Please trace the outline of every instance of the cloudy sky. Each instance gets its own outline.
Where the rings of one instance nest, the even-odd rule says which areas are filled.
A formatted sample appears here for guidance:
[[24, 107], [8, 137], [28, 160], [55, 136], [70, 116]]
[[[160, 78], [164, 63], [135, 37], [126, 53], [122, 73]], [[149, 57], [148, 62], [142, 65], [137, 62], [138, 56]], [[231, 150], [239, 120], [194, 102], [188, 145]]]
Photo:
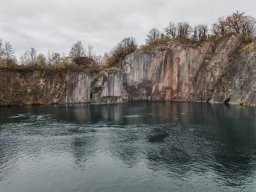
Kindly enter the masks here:
[[125, 37], [134, 36], [140, 44], [144, 42], [147, 33], [151, 28], [155, 27], [161, 30], [171, 21], [177, 22], [180, 21], [188, 21], [192, 26], [196, 24], [207, 24], [211, 25], [218, 17], [227, 15], [237, 10], [243, 11], [248, 15], [256, 17], [256, 0], [1, 0], [0, 11], [0, 38], [11, 42], [18, 56], [26, 50], [32, 47], [36, 48], [40, 52], [46, 53], [50, 50], [68, 54], [70, 48], [76, 41], [81, 40], [84, 45], [91, 44], [94, 48], [94, 52], [101, 54], [110, 50], [114, 45]]

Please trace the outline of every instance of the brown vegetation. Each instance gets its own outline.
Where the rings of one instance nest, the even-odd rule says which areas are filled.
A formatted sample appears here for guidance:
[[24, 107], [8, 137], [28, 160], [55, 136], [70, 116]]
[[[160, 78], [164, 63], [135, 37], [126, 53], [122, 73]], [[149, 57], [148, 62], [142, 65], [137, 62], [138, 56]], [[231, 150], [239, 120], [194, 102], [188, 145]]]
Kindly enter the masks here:
[[165, 46], [177, 42], [183, 43], [190, 46], [195, 47], [207, 41], [211, 41], [231, 33], [240, 37], [243, 47], [245, 47], [255, 39], [256, 27], [256, 19], [238, 11], [228, 16], [219, 18], [217, 22], [213, 24], [211, 28], [206, 25], [201, 24], [193, 27], [186, 22], [177, 22], [179, 23], [170, 22], [163, 32], [155, 28], [151, 29], [147, 35], [146, 42], [145, 44], [138, 47], [136, 40], [132, 37], [125, 38], [114, 47], [111, 52], [107, 54], [102, 58], [92, 54], [92, 47], [88, 46], [87, 51], [84, 47], [81, 41], [76, 42], [71, 48], [68, 56], [61, 56], [60, 53], [55, 52], [49, 53], [47, 57], [40, 53], [38, 55], [36, 49], [32, 48], [27, 51], [21, 56], [19, 66], [14, 55], [14, 51], [10, 43], [0, 40], [0, 67], [6, 69], [22, 71], [45, 70], [49, 71], [58, 70], [72, 70], [77, 71], [81, 70], [94, 71], [98, 71], [103, 70], [101, 66], [108, 67], [117, 66], [127, 55], [132, 53], [137, 50], [148, 50], [160, 46]]
[[121, 61], [129, 54], [133, 52], [137, 49], [137, 44], [134, 38], [133, 37], [129, 37], [124, 39], [116, 45], [116, 47], [112, 50], [110, 54], [105, 56], [106, 64], [106, 65], [111, 67], [116, 65]]

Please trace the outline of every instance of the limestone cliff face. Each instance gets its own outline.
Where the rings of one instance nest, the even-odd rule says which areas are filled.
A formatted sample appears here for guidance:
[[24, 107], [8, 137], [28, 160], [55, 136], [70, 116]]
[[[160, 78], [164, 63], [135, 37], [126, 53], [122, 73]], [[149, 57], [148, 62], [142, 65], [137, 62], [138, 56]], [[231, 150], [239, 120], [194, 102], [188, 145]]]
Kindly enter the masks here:
[[0, 106], [19, 105], [30, 105], [53, 104], [63, 104], [86, 103], [118, 103], [127, 101], [127, 93], [123, 85], [123, 75], [121, 72], [115, 73], [107, 73], [101, 74], [85, 72], [65, 72], [51, 73], [42, 71], [24, 72], [26, 73], [18, 72], [13, 72], [6, 70], [0, 70]]
[[82, 103], [90, 101], [91, 80], [92, 80], [91, 76], [85, 73], [54, 73], [46, 74], [41, 71], [36, 71], [29, 73], [20, 73], [16, 72], [0, 71], [0, 105], [4, 106], [11, 105], [32, 105], [43, 104], [66, 103]]
[[163, 46], [144, 51], [139, 51], [127, 56], [125, 60], [119, 64], [119, 70], [109, 71], [105, 70], [98, 73], [75, 72], [45, 73], [36, 71], [29, 73], [20, 73], [0, 70], [0, 105], [42, 104], [63, 103], [63, 104], [76, 103], [113, 103], [124, 102], [128, 100], [151, 100], [168, 101], [177, 100], [182, 101], [211, 102], [228, 102], [237, 104], [256, 105], [256, 51], [239, 51], [240, 42], [235, 35], [228, 35], [214, 42], [208, 42], [198, 47], [194, 48], [178, 43], [167, 46]]
[[236, 54], [232, 57], [228, 67], [222, 74], [217, 83], [211, 97], [210, 101], [217, 102], [227, 102], [235, 104], [248, 105], [252, 105], [256, 106], [256, 51], [247, 51], [240, 53]]
[[126, 89], [130, 100], [163, 100], [202, 101], [209, 101], [212, 97], [213, 93], [220, 78], [226, 71], [230, 63], [230, 58], [235, 49], [239, 46], [239, 41], [235, 36], [229, 35], [213, 43], [206, 43], [199, 47], [193, 48], [180, 44], [175, 44], [169, 47], [160, 47], [147, 51], [139, 51], [128, 57], [125, 62], [123, 70]]

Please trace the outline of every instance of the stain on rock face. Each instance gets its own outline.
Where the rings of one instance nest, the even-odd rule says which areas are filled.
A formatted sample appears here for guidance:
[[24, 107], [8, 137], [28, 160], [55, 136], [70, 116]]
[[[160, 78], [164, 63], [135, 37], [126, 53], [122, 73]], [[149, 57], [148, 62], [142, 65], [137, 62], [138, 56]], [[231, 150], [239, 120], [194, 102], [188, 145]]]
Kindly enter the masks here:
[[[142, 99], [151, 98], [151, 100], [171, 100], [194, 101], [207, 101], [212, 95], [215, 89], [215, 86], [223, 73], [229, 65], [229, 57], [239, 44], [238, 39], [234, 36], [229, 36], [213, 44], [210, 41], [197, 48], [186, 46], [178, 43], [164, 49], [164, 51], [158, 51], [158, 48], [145, 52], [139, 51], [129, 56], [126, 60], [126, 66], [124, 69], [127, 81], [126, 88], [131, 99]], [[133, 90], [134, 85], [141, 86], [141, 89], [136, 91], [136, 96]], [[142, 86], [146, 84], [152, 87]]]
[[45, 75], [35, 71], [30, 74], [23, 74], [16, 72], [0, 71], [0, 105], [42, 104], [59, 103], [84, 103], [88, 102], [97, 103], [113, 103], [124, 102], [128, 100], [149, 100], [169, 101], [176, 100], [185, 101], [220, 102], [241, 103], [249, 105], [256, 105], [256, 56], [255, 52], [235, 52], [240, 44], [237, 37], [233, 35], [227, 35], [214, 42], [207, 42], [200, 46], [194, 48], [178, 43], [168, 46], [158, 47], [144, 51], [137, 51], [127, 56], [125, 60], [120, 63], [119, 70], [109, 73], [105, 72], [97, 74], [93, 74], [82, 72], [69, 72]]

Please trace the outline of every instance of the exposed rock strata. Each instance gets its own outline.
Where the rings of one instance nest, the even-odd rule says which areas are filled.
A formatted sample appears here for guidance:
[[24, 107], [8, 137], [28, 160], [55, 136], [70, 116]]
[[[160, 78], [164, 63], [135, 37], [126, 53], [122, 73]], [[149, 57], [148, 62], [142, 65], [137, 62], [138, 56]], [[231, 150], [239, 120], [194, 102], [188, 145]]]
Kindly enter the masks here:
[[239, 104], [256, 105], [256, 51], [246, 51], [238, 52], [238, 48], [240, 44], [236, 36], [232, 35], [228, 35], [215, 42], [208, 42], [196, 48], [194, 48], [178, 43], [168, 46], [157, 47], [146, 51], [139, 51], [127, 56], [125, 60], [120, 64], [118, 72], [94, 74], [73, 72], [69, 72], [54, 74], [43, 74], [36, 71], [28, 74], [4, 71], [0, 71], [0, 105], [42, 104], [62, 103], [66, 104], [71, 103], [109, 103], [124, 102], [128, 100], [152, 100], [167, 101], [178, 100], [182, 101], [223, 102], [227, 102]]

